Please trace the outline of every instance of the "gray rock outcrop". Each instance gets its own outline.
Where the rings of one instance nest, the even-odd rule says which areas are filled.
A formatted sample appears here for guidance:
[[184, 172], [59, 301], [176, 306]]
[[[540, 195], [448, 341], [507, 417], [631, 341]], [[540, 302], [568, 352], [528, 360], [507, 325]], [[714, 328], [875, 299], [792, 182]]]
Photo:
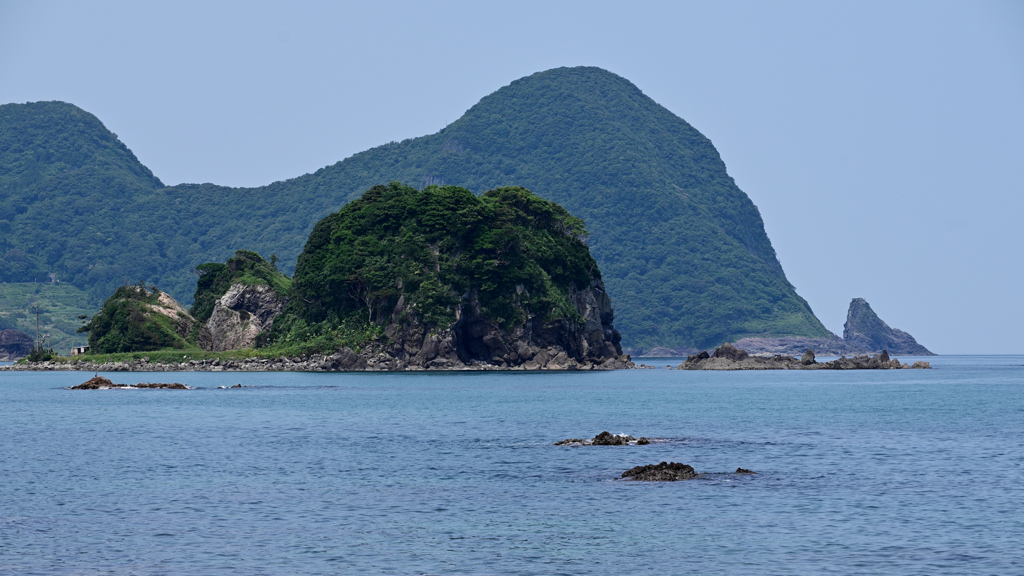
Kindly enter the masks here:
[[894, 354], [921, 356], [934, 355], [930, 350], [919, 344], [913, 336], [901, 330], [891, 328], [875, 314], [868, 303], [862, 298], [854, 298], [850, 305], [844, 329], [843, 340], [850, 349], [863, 350], [873, 352], [887, 350]]
[[209, 319], [201, 330], [198, 341], [204, 350], [221, 351], [252, 348], [258, 335], [269, 328], [283, 309], [285, 302], [270, 286], [234, 283], [216, 303]]

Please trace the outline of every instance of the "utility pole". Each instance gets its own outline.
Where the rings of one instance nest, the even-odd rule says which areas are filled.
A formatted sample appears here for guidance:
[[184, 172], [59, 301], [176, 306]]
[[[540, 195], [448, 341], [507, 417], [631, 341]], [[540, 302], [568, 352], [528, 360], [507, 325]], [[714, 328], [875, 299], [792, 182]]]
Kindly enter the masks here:
[[36, 310], [36, 345], [38, 349], [40, 347], [39, 334], [39, 309], [38, 305], [35, 306]]

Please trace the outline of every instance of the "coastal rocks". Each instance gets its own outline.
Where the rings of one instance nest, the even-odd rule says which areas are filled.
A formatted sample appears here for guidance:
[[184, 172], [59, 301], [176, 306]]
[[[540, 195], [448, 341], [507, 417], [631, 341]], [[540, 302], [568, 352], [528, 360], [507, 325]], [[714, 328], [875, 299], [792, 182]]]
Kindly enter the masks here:
[[30, 353], [34, 343], [32, 337], [20, 331], [12, 329], [0, 330], [0, 361], [13, 361], [26, 356]]
[[588, 439], [572, 438], [556, 442], [555, 445], [581, 446], [612, 446], [635, 445], [648, 445], [650, 442], [645, 436], [638, 439], [625, 434], [612, 434], [607, 431], [603, 431], [592, 439]]
[[135, 385], [117, 384], [106, 378], [97, 376], [83, 383], [69, 388], [72, 390], [92, 390], [115, 389], [177, 389], [186, 390], [190, 388], [184, 384], [176, 383], [140, 383]]
[[734, 473], [737, 474], [746, 474], [750, 475], [757, 474], [757, 472], [747, 469], [740, 467], [738, 467]]
[[210, 316], [199, 335], [199, 344], [204, 350], [217, 351], [235, 350], [253, 347], [257, 336], [270, 327], [285, 305], [285, 301], [269, 285], [235, 283], [218, 299]]
[[830, 369], [836, 370], [875, 369], [930, 368], [929, 362], [919, 361], [910, 366], [895, 359], [890, 359], [888, 352], [884, 350], [879, 354], [850, 357], [843, 356], [836, 360], [820, 363], [815, 360], [815, 353], [807, 349], [799, 360], [794, 357], [776, 354], [771, 356], [751, 356], [745, 351], [726, 342], [711, 355], [705, 351], [689, 357], [677, 367], [684, 370], [807, 370]]
[[621, 478], [638, 481], [676, 481], [693, 479], [699, 477], [692, 466], [686, 464], [664, 461], [658, 464], [652, 464], [641, 466], [637, 466], [622, 473]]
[[901, 330], [891, 328], [877, 316], [868, 303], [862, 298], [856, 298], [851, 301], [845, 325], [843, 338], [849, 348], [852, 349], [876, 352], [880, 350], [888, 350], [895, 354], [922, 356], [929, 356], [934, 354], [915, 340], [911, 335]]
[[866, 301], [861, 298], [855, 298], [850, 303], [842, 339], [834, 335], [829, 338], [782, 337], [749, 337], [738, 340], [735, 344], [753, 354], [766, 354], [797, 355], [806, 349], [812, 349], [820, 355], [834, 356], [851, 355], [871, 355], [886, 350], [893, 354], [920, 356], [930, 356], [934, 354], [918, 343], [910, 334], [890, 327], [877, 316]]

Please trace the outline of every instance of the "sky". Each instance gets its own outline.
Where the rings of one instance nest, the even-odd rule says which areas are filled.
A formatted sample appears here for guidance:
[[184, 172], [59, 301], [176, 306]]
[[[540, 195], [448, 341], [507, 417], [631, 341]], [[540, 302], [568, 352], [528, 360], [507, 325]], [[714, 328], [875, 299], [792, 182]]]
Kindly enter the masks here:
[[210, 182], [233, 186], [258, 186], [308, 173], [379, 144], [438, 132], [486, 95], [525, 75], [561, 66], [594, 65], [615, 72], [702, 132], [715, 144], [732, 176], [758, 207], [787, 276], [827, 328], [841, 335], [849, 300], [863, 296], [883, 319], [939, 354], [1024, 353], [1024, 3], [1020, 2], [387, 2], [0, 2], [0, 103], [52, 100], [68, 101], [98, 116], [165, 184]]

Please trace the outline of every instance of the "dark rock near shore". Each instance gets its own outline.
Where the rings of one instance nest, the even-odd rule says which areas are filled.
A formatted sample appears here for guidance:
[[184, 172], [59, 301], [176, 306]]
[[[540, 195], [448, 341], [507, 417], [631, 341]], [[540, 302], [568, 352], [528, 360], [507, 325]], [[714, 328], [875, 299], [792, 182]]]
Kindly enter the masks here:
[[20, 331], [11, 329], [0, 330], [0, 361], [13, 361], [25, 357], [30, 353], [34, 343], [32, 337]]
[[622, 473], [622, 478], [639, 481], [674, 481], [694, 479], [698, 476], [692, 466], [680, 463], [670, 462], [667, 463], [663, 461], [659, 464], [652, 464], [635, 467]]
[[104, 388], [110, 388], [116, 386], [113, 382], [103, 377], [96, 376], [85, 382], [76, 386], [71, 387], [70, 389], [92, 390]]
[[751, 470], [740, 467], [738, 467], [735, 472], [735, 474], [756, 474], [758, 473]]
[[110, 389], [118, 388], [125, 389], [129, 388], [146, 389], [179, 389], [186, 390], [190, 388], [184, 384], [176, 383], [140, 383], [135, 385], [117, 384], [106, 378], [97, 375], [84, 383], [71, 387], [72, 390], [87, 390]]

